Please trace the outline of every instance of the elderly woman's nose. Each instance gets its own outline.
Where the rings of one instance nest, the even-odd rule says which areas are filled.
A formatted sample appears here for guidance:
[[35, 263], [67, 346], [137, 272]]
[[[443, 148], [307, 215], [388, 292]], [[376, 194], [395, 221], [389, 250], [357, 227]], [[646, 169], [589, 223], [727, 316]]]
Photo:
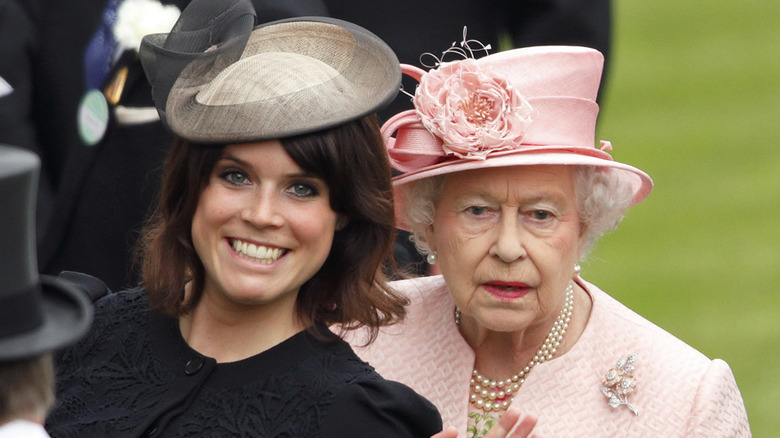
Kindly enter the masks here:
[[499, 258], [504, 262], [509, 263], [522, 258], [526, 255], [526, 252], [523, 240], [524, 237], [522, 228], [515, 217], [504, 216], [501, 221], [497, 224], [497, 229], [495, 235], [495, 241], [491, 249], [491, 254]]
[[241, 218], [245, 221], [259, 227], [274, 226], [278, 226], [282, 225], [284, 221], [279, 200], [273, 194], [261, 192], [247, 200], [246, 204], [241, 211]]

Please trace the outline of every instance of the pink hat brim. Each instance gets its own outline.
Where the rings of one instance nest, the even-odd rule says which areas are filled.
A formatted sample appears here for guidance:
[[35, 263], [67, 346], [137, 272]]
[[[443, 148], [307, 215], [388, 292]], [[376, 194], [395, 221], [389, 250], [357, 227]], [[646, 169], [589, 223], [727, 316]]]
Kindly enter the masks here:
[[579, 147], [558, 147], [545, 146], [537, 148], [528, 147], [508, 153], [491, 155], [484, 160], [466, 160], [460, 159], [443, 162], [397, 176], [393, 180], [397, 224], [398, 228], [409, 231], [408, 227], [402, 217], [407, 203], [404, 193], [403, 186], [414, 181], [441, 175], [478, 169], [521, 166], [546, 165], [560, 165], [606, 167], [614, 169], [617, 173], [618, 177], [627, 182], [632, 189], [633, 193], [631, 206], [635, 205], [647, 197], [653, 187], [653, 182], [649, 175], [643, 171], [630, 165], [614, 161], [609, 154], [598, 149]]

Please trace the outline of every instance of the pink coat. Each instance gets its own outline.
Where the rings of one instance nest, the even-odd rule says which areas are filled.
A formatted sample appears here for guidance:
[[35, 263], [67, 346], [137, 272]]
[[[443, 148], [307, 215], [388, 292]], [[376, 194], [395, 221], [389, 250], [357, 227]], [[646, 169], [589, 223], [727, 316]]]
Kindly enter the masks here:
[[[751, 437], [744, 404], [729, 366], [720, 359], [712, 360], [632, 311], [593, 285], [578, 279], [579, 284], [589, 292], [593, 302], [592, 314], [580, 339], [566, 354], [534, 367], [511, 404], [540, 418], [534, 431], [542, 437], [576, 436], [581, 437]], [[403, 382], [433, 402], [441, 412], [445, 426], [456, 425], [460, 437], [466, 437], [469, 386], [475, 355], [455, 326], [453, 317], [454, 305], [441, 275], [397, 282], [392, 285], [409, 297], [412, 303], [405, 323], [383, 329], [376, 341], [364, 349], [356, 339], [352, 340], [358, 354], [386, 378]], [[620, 358], [632, 353], [637, 355], [633, 375], [638, 383], [628, 400], [640, 413], [636, 416], [623, 405], [612, 409], [602, 391], [602, 377]]]

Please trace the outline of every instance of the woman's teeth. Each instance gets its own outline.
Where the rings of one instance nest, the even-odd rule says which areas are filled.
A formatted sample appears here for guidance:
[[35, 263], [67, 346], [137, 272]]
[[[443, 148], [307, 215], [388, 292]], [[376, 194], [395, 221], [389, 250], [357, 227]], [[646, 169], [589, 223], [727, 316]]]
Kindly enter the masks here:
[[256, 261], [269, 264], [275, 262], [284, 254], [284, 250], [279, 248], [271, 248], [237, 240], [232, 240], [232, 248], [241, 256]]

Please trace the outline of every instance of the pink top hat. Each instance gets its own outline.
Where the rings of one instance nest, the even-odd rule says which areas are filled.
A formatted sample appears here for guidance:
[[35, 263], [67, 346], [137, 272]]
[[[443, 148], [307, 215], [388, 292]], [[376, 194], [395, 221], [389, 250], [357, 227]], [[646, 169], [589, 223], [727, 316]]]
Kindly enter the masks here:
[[629, 182], [633, 190], [633, 205], [645, 198], [652, 189], [652, 180], [646, 173], [632, 166], [614, 161], [607, 151], [612, 149], [610, 143], [602, 141], [598, 149], [595, 145], [595, 127], [599, 109], [596, 99], [603, 66], [603, 55], [596, 50], [582, 47], [556, 46], [542, 46], [508, 50], [477, 59], [468, 58], [440, 64], [438, 68], [428, 72], [409, 65], [402, 65], [402, 72], [420, 81], [413, 99], [415, 109], [399, 113], [383, 125], [382, 132], [392, 165], [403, 174], [394, 178], [398, 207], [402, 209], [406, 202], [398, 187], [415, 180], [456, 172], [481, 168], [536, 165], [582, 165], [613, 168], [619, 177]]

